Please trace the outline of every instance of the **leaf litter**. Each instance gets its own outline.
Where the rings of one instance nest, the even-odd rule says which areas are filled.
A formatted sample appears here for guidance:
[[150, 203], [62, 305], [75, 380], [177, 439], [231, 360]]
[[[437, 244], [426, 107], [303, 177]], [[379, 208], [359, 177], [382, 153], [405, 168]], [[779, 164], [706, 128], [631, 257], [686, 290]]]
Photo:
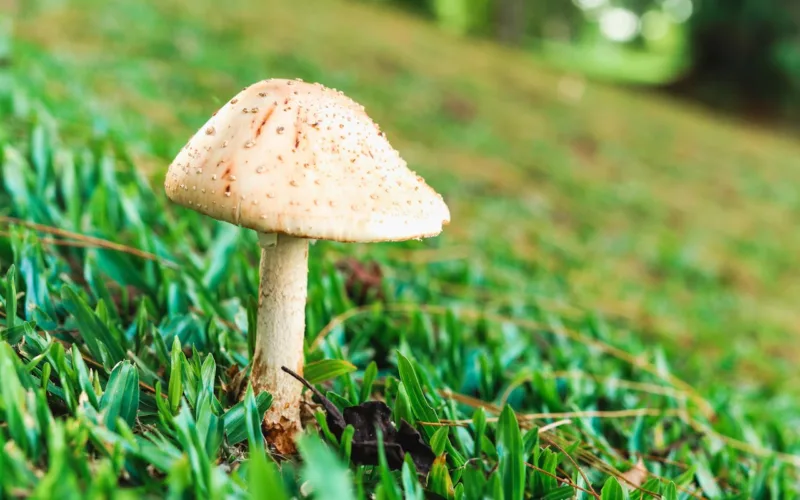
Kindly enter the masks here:
[[435, 457], [434, 453], [418, 431], [405, 420], [401, 418], [399, 429], [393, 422], [391, 409], [383, 401], [366, 401], [358, 405], [347, 407], [340, 411], [338, 407], [303, 377], [286, 367], [282, 367], [283, 371], [295, 378], [311, 391], [326, 411], [326, 422], [330, 431], [337, 439], [341, 439], [346, 427], [351, 424], [354, 429], [352, 444], [351, 460], [357, 465], [379, 465], [379, 453], [378, 430], [382, 435], [384, 451], [389, 469], [398, 470], [402, 468], [406, 454], [410, 455], [419, 474], [426, 476], [432, 467]]

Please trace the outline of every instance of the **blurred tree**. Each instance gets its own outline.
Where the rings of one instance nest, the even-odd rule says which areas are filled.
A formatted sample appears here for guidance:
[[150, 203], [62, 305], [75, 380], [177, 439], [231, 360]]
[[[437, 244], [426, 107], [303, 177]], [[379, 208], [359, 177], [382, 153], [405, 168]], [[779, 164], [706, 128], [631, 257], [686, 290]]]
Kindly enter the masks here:
[[535, 47], [539, 41], [552, 40], [567, 43], [575, 42], [579, 35], [596, 32], [597, 16], [606, 9], [623, 8], [636, 14], [642, 21], [648, 13], [651, 20], [658, 16], [672, 15], [673, 26], [682, 26], [679, 31], [681, 42], [668, 37], [661, 41], [646, 40], [641, 29], [637, 35], [625, 43], [626, 47], [646, 52], [659, 49], [680, 51], [679, 57], [684, 57], [688, 44], [689, 70], [676, 80], [665, 86], [667, 90], [721, 107], [749, 113], [787, 114], [800, 116], [800, 0], [393, 0], [404, 6], [433, 17], [443, 28], [462, 34], [493, 36], [502, 43], [519, 46]]
[[783, 111], [797, 112], [800, 103], [800, 10], [797, 0], [695, 0], [695, 10], [689, 21], [689, 43], [693, 61], [690, 72], [672, 86], [673, 90], [699, 98], [711, 104], [759, 113], [764, 112], [771, 113]]
[[525, 0], [526, 27], [528, 36], [525, 40], [530, 43], [546, 39], [554, 39], [565, 42], [573, 40], [580, 27], [586, 20], [582, 12], [573, 2], [567, 1], [539, 0]]
[[[437, 21], [443, 28], [453, 32], [465, 35], [488, 35], [493, 19], [491, 11], [494, 0], [429, 0], [432, 12]], [[420, 1], [418, 0], [405, 0], [409, 1]]]
[[497, 0], [496, 14], [497, 36], [500, 41], [507, 44], [516, 45], [520, 45], [526, 36], [528, 27], [527, 6], [528, 0]]

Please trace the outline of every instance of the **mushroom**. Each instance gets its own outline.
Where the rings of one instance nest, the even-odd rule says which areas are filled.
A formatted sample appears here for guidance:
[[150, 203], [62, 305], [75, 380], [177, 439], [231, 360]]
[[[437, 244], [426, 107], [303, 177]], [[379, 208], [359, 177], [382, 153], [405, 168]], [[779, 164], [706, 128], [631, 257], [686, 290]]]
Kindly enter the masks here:
[[294, 451], [294, 434], [300, 430], [300, 402], [302, 385], [280, 369], [283, 365], [301, 374], [303, 366], [309, 242], [318, 239], [346, 242], [378, 242], [417, 239], [438, 235], [450, 220], [449, 209], [441, 197], [410, 169], [362, 107], [339, 91], [298, 80], [268, 79], [245, 88], [216, 112], [179, 152], [166, 173], [165, 190], [170, 200], [213, 218], [257, 231], [261, 248], [260, 283], [256, 347], [250, 378], [254, 391], [269, 391], [274, 399], [264, 421], [268, 441], [282, 454]]

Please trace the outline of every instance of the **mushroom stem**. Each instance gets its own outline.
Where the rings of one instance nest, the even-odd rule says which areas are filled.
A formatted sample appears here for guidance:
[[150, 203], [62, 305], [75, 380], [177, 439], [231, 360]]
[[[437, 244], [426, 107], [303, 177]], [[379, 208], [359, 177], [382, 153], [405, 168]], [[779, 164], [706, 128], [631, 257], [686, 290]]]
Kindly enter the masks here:
[[267, 440], [281, 453], [291, 453], [294, 449], [294, 434], [301, 429], [300, 414], [300, 402], [302, 385], [280, 368], [285, 365], [302, 375], [304, 360], [305, 310], [307, 291], [308, 257], [309, 243], [307, 239], [281, 234], [276, 236], [258, 234], [262, 250], [260, 269], [260, 286], [256, 344], [251, 375], [251, 382], [255, 392], [268, 391], [273, 397], [273, 402], [264, 419]]

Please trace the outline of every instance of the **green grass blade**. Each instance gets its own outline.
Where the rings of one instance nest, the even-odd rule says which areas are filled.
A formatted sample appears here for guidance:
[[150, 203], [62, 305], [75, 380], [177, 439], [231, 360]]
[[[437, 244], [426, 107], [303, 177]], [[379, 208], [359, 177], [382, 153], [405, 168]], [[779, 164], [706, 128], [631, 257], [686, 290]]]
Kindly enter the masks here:
[[436, 430], [430, 440], [430, 444], [435, 456], [439, 456], [443, 454], [446, 446], [448, 442], [449, 432], [449, 427], [443, 426]]
[[[246, 406], [245, 401], [240, 401], [226, 411], [223, 417], [223, 424], [229, 445], [235, 445], [248, 439], [249, 434], [246, 413], [248, 408], [252, 409], [252, 406]], [[255, 398], [255, 404], [256, 412], [250, 417], [255, 422], [260, 422], [272, 402], [272, 396], [266, 392], [261, 392]]]
[[298, 440], [297, 444], [301, 455], [304, 459], [304, 465], [300, 474], [310, 485], [316, 499], [321, 500], [355, 500], [355, 494], [350, 473], [346, 465], [315, 435], [305, 434]]
[[499, 470], [502, 477], [504, 496], [505, 500], [523, 500], [525, 491], [525, 468], [520, 428], [514, 412], [507, 404], [503, 409], [497, 424], [497, 448], [500, 459]]
[[139, 379], [137, 369], [129, 362], [125, 361], [115, 366], [110, 375], [109, 380], [99, 404], [101, 410], [105, 415], [105, 425], [111, 431], [115, 430], [117, 425], [117, 418], [121, 418], [130, 427], [134, 426], [139, 404]]
[[365, 369], [360, 394], [359, 404], [369, 400], [373, 385], [377, 377], [378, 370], [377, 365], [373, 360]]
[[623, 489], [615, 477], [609, 477], [604, 484], [601, 493], [601, 500], [627, 500], [628, 496], [627, 491]]
[[84, 300], [75, 293], [70, 287], [65, 285], [62, 289], [62, 296], [64, 307], [74, 316], [81, 334], [94, 358], [109, 367], [125, 358], [125, 347], [119, 338], [114, 338], [111, 332]]
[[[12, 264], [9, 268], [6, 274], [5, 305], [6, 317], [5, 315], [6, 330], [2, 334], [2, 339], [8, 339], [9, 337], [7, 332], [13, 330], [16, 324], [17, 317], [16, 314], [17, 308], [16, 285], [16, 277], [15, 266]], [[16, 343], [9, 340], [10, 343]]]
[[[416, 419], [426, 422], [437, 423], [439, 422], [438, 416], [426, 399], [414, 368], [410, 361], [398, 351], [398, 365], [399, 375], [410, 401], [412, 411]], [[425, 432], [430, 438], [434, 432], [430, 427], [425, 427]]]
[[356, 367], [351, 363], [343, 360], [329, 359], [310, 363], [305, 365], [303, 375], [310, 383], [315, 384], [324, 382], [355, 371]]

